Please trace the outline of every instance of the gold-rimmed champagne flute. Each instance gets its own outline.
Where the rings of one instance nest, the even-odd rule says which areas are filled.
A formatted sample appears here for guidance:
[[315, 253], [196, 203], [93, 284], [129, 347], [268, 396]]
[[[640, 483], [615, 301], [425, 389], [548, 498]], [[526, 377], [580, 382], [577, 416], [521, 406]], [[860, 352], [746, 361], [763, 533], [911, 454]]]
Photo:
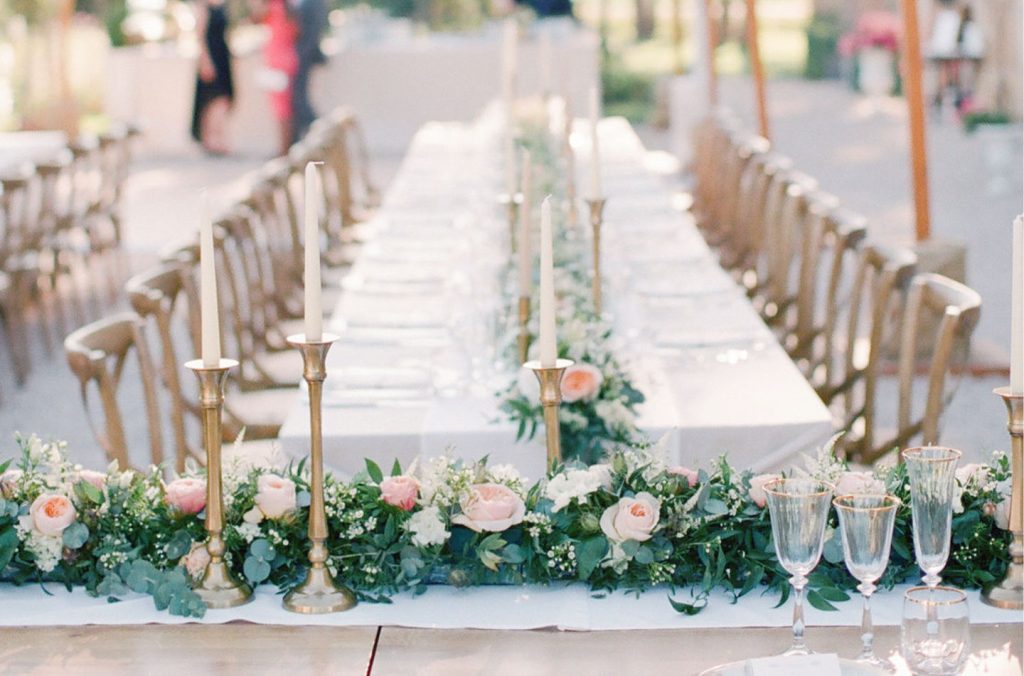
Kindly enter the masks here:
[[856, 661], [883, 668], [888, 666], [876, 656], [873, 649], [874, 634], [870, 603], [870, 597], [876, 589], [875, 583], [880, 579], [888, 563], [896, 513], [902, 503], [898, 498], [888, 495], [842, 495], [833, 500], [839, 519], [845, 563], [850, 574], [859, 581], [858, 590], [863, 596], [862, 629], [862, 649]]
[[906, 465], [910, 487], [914, 550], [918, 564], [924, 574], [923, 581], [928, 587], [936, 587], [941, 581], [940, 573], [946, 564], [950, 549], [953, 502], [956, 497], [955, 474], [961, 452], [951, 448], [935, 446], [907, 448], [901, 454]]
[[768, 482], [764, 486], [770, 513], [774, 544], [778, 560], [785, 570], [792, 575], [790, 581], [794, 590], [793, 641], [791, 646], [783, 655], [805, 655], [813, 653], [807, 646], [804, 637], [803, 592], [809, 574], [817, 565], [821, 556], [831, 500], [834, 488], [830, 483], [806, 478], [780, 478]]

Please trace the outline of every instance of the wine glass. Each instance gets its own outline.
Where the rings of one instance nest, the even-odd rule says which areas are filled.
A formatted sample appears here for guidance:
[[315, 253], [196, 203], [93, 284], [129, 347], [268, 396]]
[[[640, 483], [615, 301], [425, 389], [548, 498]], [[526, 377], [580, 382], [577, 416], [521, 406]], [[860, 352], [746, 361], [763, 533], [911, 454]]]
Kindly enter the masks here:
[[812, 654], [804, 641], [803, 591], [807, 581], [807, 576], [818, 564], [822, 551], [830, 504], [834, 487], [828, 483], [808, 478], [780, 478], [768, 482], [764, 486], [770, 513], [774, 544], [778, 560], [785, 570], [790, 573], [795, 599], [793, 618], [793, 643], [783, 656]]
[[845, 495], [834, 498], [833, 502], [839, 517], [845, 563], [848, 570], [860, 583], [857, 588], [862, 594], [864, 602], [862, 618], [862, 649], [856, 661], [884, 668], [887, 664], [876, 656], [873, 649], [873, 625], [869, 598], [876, 589], [875, 583], [884, 572], [888, 562], [896, 513], [901, 503], [900, 499], [887, 495]]
[[960, 590], [942, 586], [913, 587], [905, 593], [901, 626], [901, 653], [914, 674], [944, 675], [959, 674], [969, 656], [969, 609], [966, 595]]
[[946, 565], [950, 547], [953, 502], [956, 496], [955, 485], [955, 471], [962, 452], [950, 448], [934, 446], [905, 449], [901, 455], [906, 464], [910, 485], [914, 548], [917, 561], [924, 574], [923, 581], [928, 587], [936, 587], [941, 579], [939, 574]]

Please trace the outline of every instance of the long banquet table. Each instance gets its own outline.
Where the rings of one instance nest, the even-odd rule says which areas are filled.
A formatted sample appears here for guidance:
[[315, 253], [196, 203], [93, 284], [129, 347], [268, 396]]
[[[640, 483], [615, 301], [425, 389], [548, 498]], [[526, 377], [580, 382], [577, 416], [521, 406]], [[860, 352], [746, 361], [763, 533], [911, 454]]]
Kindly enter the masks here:
[[[474, 123], [431, 123], [419, 131], [370, 228], [376, 233], [341, 283], [343, 291], [329, 326], [342, 336], [329, 355], [323, 419], [325, 462], [336, 471], [349, 474], [362, 468], [365, 456], [387, 464], [437, 456], [450, 446], [464, 459], [488, 456], [492, 463], [512, 463], [532, 479], [542, 475], [544, 459], [538, 442], [516, 443], [514, 425], [501, 417], [496, 390], [516, 376], [515, 367], [497, 365], [509, 303], [499, 299], [510, 293], [507, 221], [494, 200], [501, 186], [500, 115], [494, 105]], [[738, 465], [762, 470], [784, 465], [798, 453], [824, 441], [832, 431], [829, 413], [756, 314], [743, 293], [719, 267], [688, 213], [676, 207], [671, 190], [645, 167], [643, 145], [625, 119], [609, 117], [600, 124], [605, 191], [608, 197], [603, 247], [606, 306], [615, 326], [616, 351], [647, 398], [638, 416], [641, 429], [656, 440], [665, 434], [672, 461], [698, 466], [725, 452]], [[297, 457], [308, 454], [308, 403], [298, 396], [279, 437], [285, 453]], [[584, 122], [578, 120], [573, 138], [582, 177], [589, 158]]]

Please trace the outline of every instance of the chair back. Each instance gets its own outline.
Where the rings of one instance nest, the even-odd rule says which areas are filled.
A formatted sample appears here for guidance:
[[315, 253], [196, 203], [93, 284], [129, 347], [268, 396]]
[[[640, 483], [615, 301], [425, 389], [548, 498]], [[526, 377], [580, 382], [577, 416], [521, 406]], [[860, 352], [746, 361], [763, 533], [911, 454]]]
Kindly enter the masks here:
[[[134, 466], [130, 459], [123, 418], [117, 396], [129, 352], [134, 348], [137, 358], [148, 424], [151, 463], [159, 465], [164, 460], [159, 407], [155, 384], [155, 374], [150, 357], [141, 319], [134, 313], [122, 313], [89, 324], [75, 331], [65, 339], [65, 352], [69, 366], [79, 381], [83, 404], [94, 434], [110, 460], [116, 460], [121, 468], [126, 469]], [[93, 419], [89, 404], [89, 385], [97, 387], [104, 420], [101, 427]]]
[[181, 378], [181, 363], [177, 346], [176, 329], [181, 328], [179, 300], [183, 287], [183, 264], [171, 264], [162, 265], [134, 276], [127, 281], [125, 288], [132, 307], [143, 319], [151, 318], [156, 325], [161, 347], [161, 380], [170, 400], [171, 410], [171, 424], [175, 447], [175, 469], [180, 472], [184, 470], [185, 460], [189, 457], [204, 461], [199, 449], [190, 444], [186, 420], [188, 414], [195, 409], [183, 392]]

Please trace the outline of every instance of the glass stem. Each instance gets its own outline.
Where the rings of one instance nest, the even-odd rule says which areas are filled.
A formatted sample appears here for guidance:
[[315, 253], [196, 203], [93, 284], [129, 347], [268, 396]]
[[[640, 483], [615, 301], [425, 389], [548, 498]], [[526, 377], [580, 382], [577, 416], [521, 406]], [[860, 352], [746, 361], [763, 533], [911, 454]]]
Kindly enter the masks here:
[[874, 636], [873, 625], [870, 603], [870, 598], [872, 594], [876, 589], [875, 585], [868, 583], [863, 583], [857, 587], [863, 598], [862, 625], [862, 649], [859, 659], [873, 661], [875, 657], [873, 650], [873, 640]]
[[806, 578], [802, 577], [795, 577], [791, 580], [794, 590], [793, 631], [793, 642], [789, 652], [794, 653], [804, 653], [808, 652], [804, 637], [805, 623], [803, 609], [803, 596], [804, 588], [807, 582]]

